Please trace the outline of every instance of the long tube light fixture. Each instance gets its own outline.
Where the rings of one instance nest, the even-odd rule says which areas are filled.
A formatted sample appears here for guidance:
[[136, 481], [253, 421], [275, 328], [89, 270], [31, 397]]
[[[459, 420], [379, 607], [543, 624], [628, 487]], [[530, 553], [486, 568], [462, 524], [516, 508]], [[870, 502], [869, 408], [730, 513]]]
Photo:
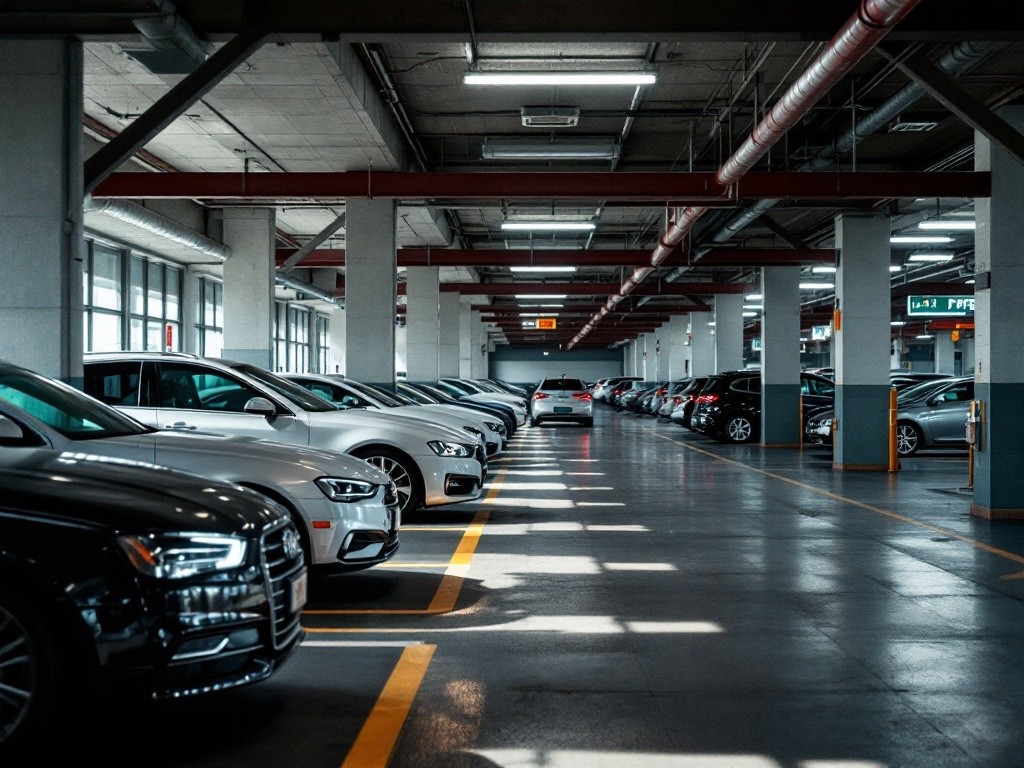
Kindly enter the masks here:
[[568, 221], [541, 220], [539, 221], [506, 221], [501, 224], [502, 231], [592, 231], [596, 228], [596, 224], [592, 222]]
[[917, 252], [912, 254], [908, 257], [908, 261], [915, 262], [934, 262], [936, 263], [947, 262], [953, 259], [956, 254], [949, 252]]
[[820, 282], [812, 281], [810, 282], [801, 282], [798, 287], [802, 290], [822, 290], [834, 288], [834, 282]]
[[524, 265], [522, 266], [511, 266], [510, 271], [514, 273], [575, 273], [578, 267], [572, 266], [534, 266]]
[[551, 160], [615, 160], [620, 156], [621, 148], [615, 137], [569, 138], [558, 138], [551, 140], [540, 137], [520, 137], [494, 138], [488, 137], [484, 139], [481, 152], [483, 159], [496, 160], [526, 160], [530, 159]]
[[947, 244], [953, 241], [953, 238], [948, 236], [916, 235], [900, 235], [890, 237], [890, 244]]
[[943, 219], [941, 220], [933, 220], [923, 221], [918, 224], [918, 228], [922, 230], [943, 231], [973, 231], [977, 228], [975, 220], [955, 220]]
[[601, 85], [622, 86], [653, 85], [657, 79], [656, 73], [649, 71], [469, 71], [464, 74], [463, 81], [465, 85], [509, 86], [545, 86], [560, 85], [597, 86]]

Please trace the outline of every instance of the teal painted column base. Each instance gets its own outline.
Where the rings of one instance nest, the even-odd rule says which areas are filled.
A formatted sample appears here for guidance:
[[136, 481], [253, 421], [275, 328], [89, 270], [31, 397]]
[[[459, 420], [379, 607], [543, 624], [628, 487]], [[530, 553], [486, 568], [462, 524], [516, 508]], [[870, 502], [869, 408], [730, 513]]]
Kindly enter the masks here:
[[835, 415], [838, 420], [834, 445], [834, 468], [844, 470], [888, 471], [889, 384], [878, 385], [837, 385], [835, 396]]
[[761, 427], [761, 445], [765, 447], [798, 447], [802, 439], [802, 427], [799, 414], [800, 384], [764, 384], [762, 390]]
[[981, 443], [974, 452], [974, 497], [971, 514], [988, 519], [1024, 519], [1024, 442], [1020, 439], [1024, 426], [1024, 410], [1021, 406], [1024, 396], [1024, 383], [988, 384], [978, 383], [975, 388], [975, 396], [984, 403], [985, 420], [981, 429]]

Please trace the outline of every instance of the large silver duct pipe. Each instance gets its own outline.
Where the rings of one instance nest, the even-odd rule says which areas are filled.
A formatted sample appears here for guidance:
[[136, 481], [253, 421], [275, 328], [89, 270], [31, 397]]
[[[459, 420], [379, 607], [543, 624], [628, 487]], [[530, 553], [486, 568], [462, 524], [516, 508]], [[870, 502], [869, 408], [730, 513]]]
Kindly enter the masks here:
[[170, 0], [152, 0], [152, 4], [156, 7], [156, 13], [151, 16], [141, 17], [133, 19], [133, 23], [140, 33], [155, 49], [177, 51], [183, 54], [197, 67], [207, 59], [207, 49], [189, 25], [177, 12], [176, 5]]
[[227, 246], [129, 200], [115, 199], [96, 199], [89, 196], [84, 201], [84, 211], [102, 213], [221, 261], [225, 261], [231, 254], [231, 250]]
[[317, 287], [310, 283], [294, 277], [289, 274], [278, 271], [275, 274], [275, 280], [278, 285], [302, 292], [312, 297], [332, 304], [340, 308], [344, 309], [344, 301], [338, 299], [323, 289]]

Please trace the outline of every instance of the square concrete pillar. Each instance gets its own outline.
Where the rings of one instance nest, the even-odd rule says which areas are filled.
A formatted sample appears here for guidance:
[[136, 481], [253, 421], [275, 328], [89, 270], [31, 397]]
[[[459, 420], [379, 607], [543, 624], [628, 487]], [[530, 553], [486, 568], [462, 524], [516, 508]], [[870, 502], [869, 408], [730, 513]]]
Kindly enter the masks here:
[[656, 380], [662, 381], [671, 379], [670, 364], [670, 353], [672, 337], [670, 323], [666, 323], [659, 328], [655, 333], [656, 339], [656, 353], [657, 365]]
[[395, 324], [397, 292], [396, 273], [396, 203], [392, 200], [351, 199], [346, 202], [346, 346], [347, 376], [361, 381], [394, 387], [396, 364]]
[[712, 313], [691, 313], [689, 317], [691, 375], [699, 377], [709, 376], [715, 372], [715, 321]]
[[832, 342], [836, 360], [836, 379], [835, 411], [837, 422], [835, 440], [834, 467], [845, 470], [888, 470], [888, 421], [890, 346], [890, 224], [887, 215], [837, 215], [835, 241], [838, 257], [836, 293], [840, 314], [840, 325], [834, 329]]
[[223, 265], [224, 297], [224, 318], [223, 357], [267, 369], [273, 367], [273, 324], [274, 312], [276, 213], [272, 208], [228, 208], [223, 210], [223, 241], [233, 252]]
[[472, 311], [472, 328], [471, 365], [470, 374], [472, 378], [490, 378], [489, 366], [487, 326], [481, 317], [481, 313], [477, 311]]
[[799, 446], [802, 440], [802, 426], [799, 416], [800, 388], [800, 298], [799, 288], [800, 270], [794, 267], [773, 267], [762, 269], [763, 314], [761, 327], [762, 395], [761, 422], [761, 443], [766, 446]]
[[83, 162], [82, 149], [83, 59], [81, 42], [68, 38], [44, 40], [0, 39], [0, 202], [0, 258], [4, 267], [0, 284], [0, 358], [78, 385], [82, 380], [83, 330], [83, 298], [81, 266], [83, 251]]
[[437, 351], [438, 357], [438, 365], [440, 377], [459, 377], [459, 331], [460, 297], [456, 292], [440, 293], [440, 305], [439, 330]]
[[946, 330], [933, 332], [935, 337], [933, 343], [935, 372], [950, 375], [956, 375], [956, 344], [953, 342], [950, 331]]
[[675, 315], [667, 325], [668, 333], [668, 371], [667, 378], [674, 380], [682, 379], [689, 375], [688, 356], [690, 348], [686, 343], [688, 331], [688, 317], [684, 315]]
[[[975, 169], [992, 172], [992, 197], [976, 199], [975, 268], [976, 273], [974, 361], [976, 398], [984, 404], [981, 444], [975, 452], [975, 475], [972, 514], [989, 519], [1024, 519], [1024, 484], [1020, 480], [1024, 459], [1024, 442], [1020, 439], [1024, 426], [1024, 357], [1021, 353], [1021, 329], [1024, 325], [1024, 307], [1020, 300], [1020, 288], [1024, 283], [1024, 165], [980, 134], [975, 139]], [[999, 114], [1019, 132], [1024, 130], [1024, 107], [1015, 106], [999, 109]]]
[[436, 381], [439, 377], [439, 326], [440, 312], [439, 267], [409, 267], [406, 272], [406, 333], [407, 345], [406, 366], [407, 376], [410, 381]]
[[743, 369], [743, 296], [739, 294], [721, 294], [715, 296], [715, 371], [719, 373]]

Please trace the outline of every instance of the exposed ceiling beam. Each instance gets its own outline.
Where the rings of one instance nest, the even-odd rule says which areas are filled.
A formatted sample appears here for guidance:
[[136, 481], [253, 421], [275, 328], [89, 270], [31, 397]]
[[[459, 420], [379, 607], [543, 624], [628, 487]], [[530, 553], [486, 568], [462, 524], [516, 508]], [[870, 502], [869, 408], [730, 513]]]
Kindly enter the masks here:
[[982, 134], [1009, 154], [1020, 163], [1024, 165], [1024, 135], [967, 92], [960, 84], [933, 64], [923, 53], [917, 53], [905, 58], [895, 48], [882, 46], [878, 49], [881, 54], [892, 62], [905, 74], [969, 126]]
[[[639, 265], [649, 261], [649, 251], [641, 249], [595, 250], [564, 250], [558, 249], [516, 250], [401, 248], [397, 252], [397, 266], [402, 267], [435, 266], [442, 267], [554, 266], [610, 267]], [[302, 262], [304, 267], [345, 267], [345, 249], [319, 249], [311, 252]], [[278, 265], [282, 264], [295, 253], [294, 249], [278, 249], [276, 255]], [[677, 266], [685, 263], [685, 258], [681, 252], [669, 258], [669, 266]]]
[[[514, 283], [441, 283], [440, 288], [441, 292], [452, 292], [464, 295], [481, 295], [504, 296], [526, 294], [603, 296], [617, 290], [618, 283], [535, 283], [516, 282]], [[740, 283], [713, 283], [681, 282], [660, 284], [655, 280], [634, 291], [636, 295], [656, 296], [661, 295], [672, 296], [730, 294], [746, 293], [751, 290], [751, 285]], [[404, 282], [398, 286], [400, 295], [404, 293]]]
[[282, 201], [300, 199], [336, 201], [348, 198], [379, 198], [404, 200], [457, 199], [554, 200], [628, 200], [676, 205], [691, 201], [707, 206], [717, 203], [730, 206], [740, 201], [768, 198], [851, 199], [881, 199], [928, 197], [989, 197], [992, 177], [986, 172], [885, 172], [751, 173], [729, 190], [718, 186], [713, 173], [658, 172], [651, 173], [571, 172], [473, 173], [426, 172], [422, 173], [352, 171], [333, 173], [216, 173], [184, 172], [172, 174], [112, 173], [92, 194], [96, 197]]
[[300, 264], [307, 262], [309, 256], [324, 242], [345, 225], [347, 212], [343, 211], [323, 229], [298, 249], [291, 252], [288, 256], [278, 263], [278, 269], [282, 272], [289, 272]]
[[774, 266], [798, 266], [815, 264], [832, 265], [836, 263], [835, 251], [831, 249], [741, 249], [716, 248], [709, 251], [693, 262], [693, 266], [709, 267]]
[[810, 249], [812, 246], [804, 240], [795, 235], [768, 214], [763, 214], [760, 218], [761, 223], [782, 240], [795, 249]]
[[[219, 49], [194, 71], [174, 86], [121, 132], [87, 160], [84, 165], [84, 187], [87, 194], [91, 192], [118, 167], [130, 159], [150, 141], [217, 85], [243, 61], [260, 47], [269, 30], [265, 19], [254, 18], [230, 41]], [[176, 176], [181, 174], [139, 174], [156, 178]]]

